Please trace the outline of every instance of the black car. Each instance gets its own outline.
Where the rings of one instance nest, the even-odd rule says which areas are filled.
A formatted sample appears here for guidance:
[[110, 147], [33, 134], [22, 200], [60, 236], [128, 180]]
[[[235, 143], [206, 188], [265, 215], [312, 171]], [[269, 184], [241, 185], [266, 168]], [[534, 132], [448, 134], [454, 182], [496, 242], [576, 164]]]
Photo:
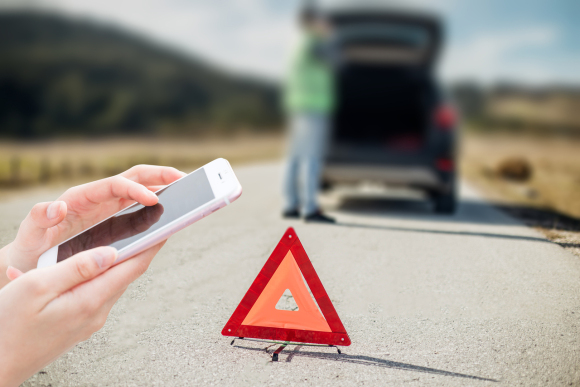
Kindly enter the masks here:
[[433, 200], [435, 211], [439, 213], [453, 213], [456, 207], [456, 120], [454, 112], [444, 98], [442, 89], [437, 82], [434, 69], [442, 43], [442, 23], [436, 16], [376, 8], [354, 9], [328, 10], [329, 18], [334, 28], [339, 66], [336, 70], [337, 106], [333, 120], [332, 138], [326, 160], [323, 182], [326, 186], [367, 181], [418, 188], [426, 191]]

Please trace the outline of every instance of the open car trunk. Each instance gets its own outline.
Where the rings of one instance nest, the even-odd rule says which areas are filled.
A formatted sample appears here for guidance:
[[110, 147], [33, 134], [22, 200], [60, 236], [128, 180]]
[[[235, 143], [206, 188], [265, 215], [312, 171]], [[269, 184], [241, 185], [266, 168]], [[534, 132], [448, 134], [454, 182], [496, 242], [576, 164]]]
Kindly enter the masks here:
[[363, 145], [403, 151], [415, 151], [421, 149], [425, 141], [433, 103], [432, 88], [428, 80], [418, 72], [398, 67], [349, 65], [342, 69], [338, 77], [337, 87], [338, 101], [334, 121], [334, 141], [351, 145]]
[[430, 20], [399, 18], [394, 14], [384, 18], [376, 14], [336, 15], [333, 20], [337, 28], [338, 55], [340, 64], [336, 73], [337, 105], [334, 118], [333, 142], [337, 145], [360, 146], [397, 152], [419, 152], [425, 145], [431, 123], [431, 117], [437, 96], [431, 72], [439, 43], [438, 24]]

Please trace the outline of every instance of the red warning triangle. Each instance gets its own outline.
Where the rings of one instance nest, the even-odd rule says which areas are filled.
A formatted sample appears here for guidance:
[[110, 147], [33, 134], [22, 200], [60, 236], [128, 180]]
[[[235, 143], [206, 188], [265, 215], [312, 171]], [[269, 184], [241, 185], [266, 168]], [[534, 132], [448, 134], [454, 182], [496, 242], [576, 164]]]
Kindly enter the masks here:
[[[240, 337], [346, 346], [351, 344], [349, 337], [313, 266], [293, 228], [288, 228], [255, 280], [223, 329], [221, 335]], [[276, 305], [286, 290], [291, 292], [299, 310], [276, 310]], [[311, 297], [308, 286], [312, 293]]]

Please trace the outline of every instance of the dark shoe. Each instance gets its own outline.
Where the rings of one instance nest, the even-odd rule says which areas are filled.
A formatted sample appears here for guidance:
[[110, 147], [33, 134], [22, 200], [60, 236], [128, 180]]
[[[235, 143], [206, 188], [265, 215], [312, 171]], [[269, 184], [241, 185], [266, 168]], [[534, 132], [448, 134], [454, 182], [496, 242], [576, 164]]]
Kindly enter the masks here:
[[300, 216], [300, 214], [298, 210], [285, 210], [287, 211], [283, 211], [282, 216], [283, 218], [290, 219], [298, 219]]
[[305, 216], [304, 220], [307, 222], [311, 222], [330, 223], [334, 223], [336, 222], [334, 218], [329, 217], [325, 215], [324, 215], [320, 210], [316, 212], [309, 215]]

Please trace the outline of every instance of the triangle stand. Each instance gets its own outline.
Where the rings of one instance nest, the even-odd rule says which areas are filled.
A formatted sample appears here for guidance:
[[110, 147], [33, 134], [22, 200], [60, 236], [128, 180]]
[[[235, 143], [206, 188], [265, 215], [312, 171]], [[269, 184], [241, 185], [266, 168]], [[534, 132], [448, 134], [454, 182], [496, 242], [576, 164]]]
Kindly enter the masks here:
[[342, 354], [342, 353], [339, 347], [334, 345], [310, 344], [303, 343], [285, 342], [270, 341], [257, 339], [238, 337], [239, 338], [234, 338], [230, 344], [231, 345], [235, 344], [236, 339], [240, 340], [260, 342], [263, 343], [269, 343], [273, 345], [266, 347], [266, 353], [269, 347], [274, 345], [281, 344], [281, 345], [272, 355], [272, 361], [278, 361], [278, 356], [288, 345], [303, 346], [323, 347], [327, 347], [336, 348], [338, 354]]

